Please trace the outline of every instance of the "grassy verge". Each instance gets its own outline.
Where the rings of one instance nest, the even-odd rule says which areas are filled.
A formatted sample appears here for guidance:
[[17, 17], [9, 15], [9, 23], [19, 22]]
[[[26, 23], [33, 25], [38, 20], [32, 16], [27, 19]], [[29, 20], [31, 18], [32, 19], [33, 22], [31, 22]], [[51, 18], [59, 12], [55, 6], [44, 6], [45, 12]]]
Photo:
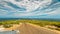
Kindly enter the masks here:
[[18, 20], [3, 20], [5, 21], [0, 21], [0, 25], [3, 25], [4, 28], [9, 28], [13, 26], [13, 24], [19, 24], [21, 22]]

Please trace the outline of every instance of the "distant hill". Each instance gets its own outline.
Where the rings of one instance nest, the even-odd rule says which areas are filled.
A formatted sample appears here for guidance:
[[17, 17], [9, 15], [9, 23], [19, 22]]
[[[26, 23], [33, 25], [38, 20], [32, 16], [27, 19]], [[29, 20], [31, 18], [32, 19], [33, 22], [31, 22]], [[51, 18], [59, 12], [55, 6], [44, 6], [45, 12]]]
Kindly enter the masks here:
[[44, 18], [0, 18], [0, 22], [2, 20], [24, 20], [22, 19], [27, 20], [44, 20], [55, 21], [60, 21], [60, 19], [56, 19]]

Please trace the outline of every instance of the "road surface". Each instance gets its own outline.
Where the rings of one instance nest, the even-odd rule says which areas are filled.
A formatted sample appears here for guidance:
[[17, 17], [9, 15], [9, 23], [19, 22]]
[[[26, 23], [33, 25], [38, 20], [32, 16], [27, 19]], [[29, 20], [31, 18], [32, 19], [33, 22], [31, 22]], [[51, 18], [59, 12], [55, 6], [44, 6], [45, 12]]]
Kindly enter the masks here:
[[59, 33], [48, 30], [40, 28], [37, 27], [26, 23], [24, 23], [17, 28], [20, 32], [20, 34], [57, 34]]

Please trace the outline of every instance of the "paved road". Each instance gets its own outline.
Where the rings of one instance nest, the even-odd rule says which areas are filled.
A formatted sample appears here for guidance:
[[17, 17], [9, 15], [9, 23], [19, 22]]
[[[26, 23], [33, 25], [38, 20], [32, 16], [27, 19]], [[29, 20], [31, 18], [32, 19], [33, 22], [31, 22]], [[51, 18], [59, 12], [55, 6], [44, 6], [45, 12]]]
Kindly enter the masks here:
[[20, 34], [58, 34], [58, 33], [48, 30], [40, 28], [38, 28], [34, 26], [29, 24], [24, 23], [19, 27], [18, 28], [19, 32], [20, 30]]

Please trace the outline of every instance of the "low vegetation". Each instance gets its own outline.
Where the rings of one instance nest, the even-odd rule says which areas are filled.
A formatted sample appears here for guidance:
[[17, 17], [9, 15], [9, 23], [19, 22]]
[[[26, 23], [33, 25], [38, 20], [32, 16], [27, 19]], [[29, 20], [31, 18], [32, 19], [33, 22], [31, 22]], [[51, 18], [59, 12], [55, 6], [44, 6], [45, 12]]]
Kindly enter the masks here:
[[26, 23], [30, 23], [35, 24], [40, 26], [45, 27], [52, 29], [59, 30], [60, 32], [60, 21], [56, 21], [46, 20], [32, 20], [24, 19], [22, 20], [8, 20], [0, 21], [0, 25], [3, 25], [3, 27], [8, 28], [13, 26], [13, 24]]
[[52, 29], [59, 30], [60, 32], [60, 21], [56, 21], [48, 20], [20, 20], [20, 22], [25, 23], [30, 23], [35, 24], [40, 26], [45, 27]]
[[8, 28], [13, 26], [13, 24], [19, 24], [21, 22], [18, 20], [2, 20], [1, 22], [0, 20], [0, 25], [3, 25], [3, 27]]

